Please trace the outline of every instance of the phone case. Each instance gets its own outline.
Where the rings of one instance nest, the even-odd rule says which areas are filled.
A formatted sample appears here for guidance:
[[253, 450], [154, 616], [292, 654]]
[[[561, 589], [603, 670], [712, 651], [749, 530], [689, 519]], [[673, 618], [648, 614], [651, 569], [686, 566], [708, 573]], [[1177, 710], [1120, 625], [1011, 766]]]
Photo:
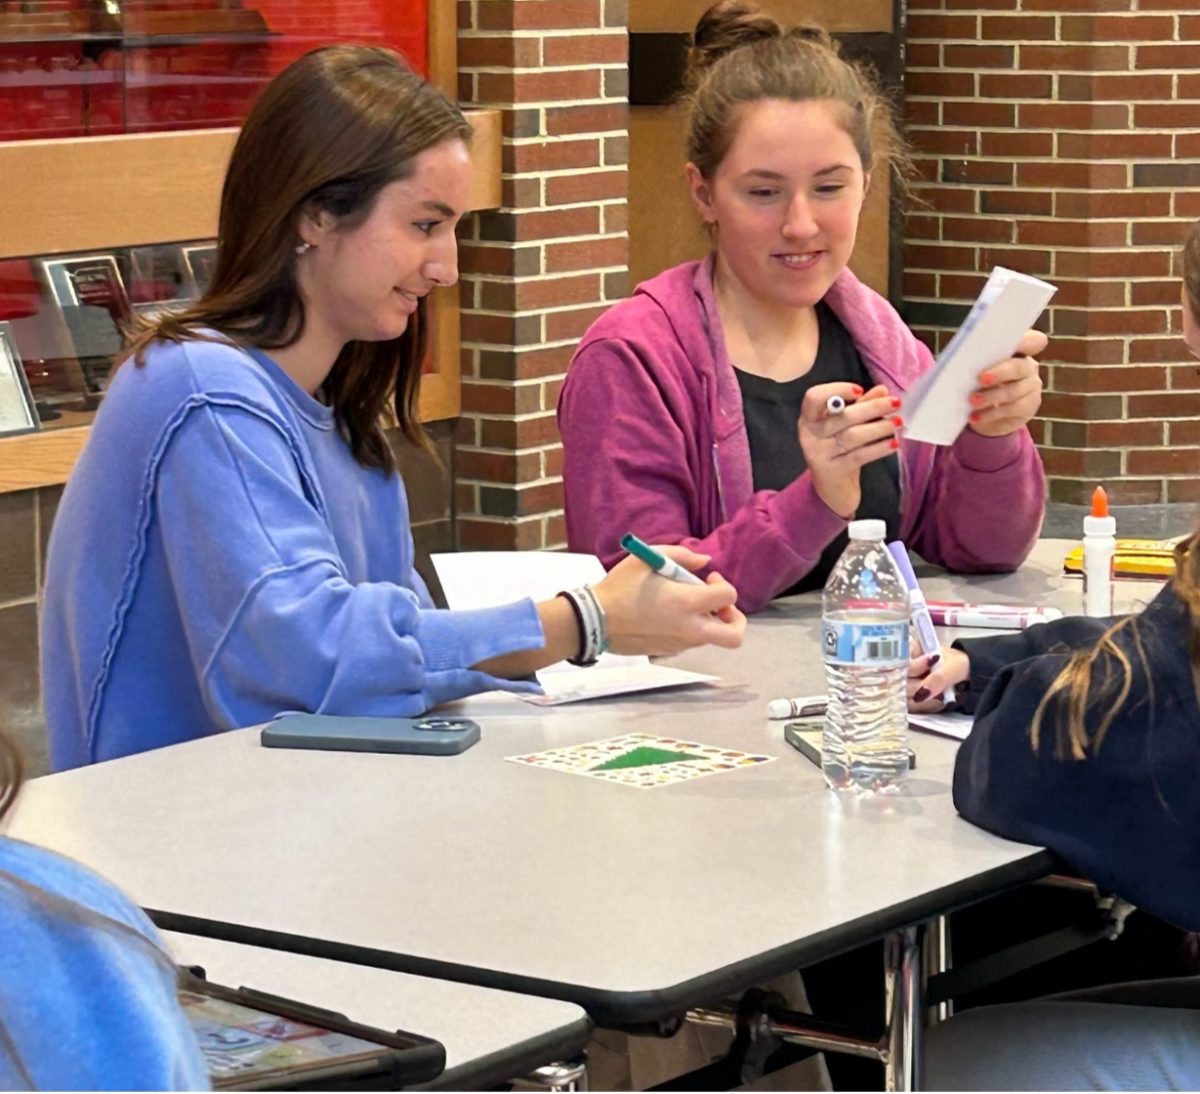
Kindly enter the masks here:
[[454, 755], [464, 751], [480, 739], [480, 727], [472, 719], [434, 715], [411, 718], [343, 717], [300, 713], [284, 715], [261, 729], [261, 744], [266, 747], [442, 755]]

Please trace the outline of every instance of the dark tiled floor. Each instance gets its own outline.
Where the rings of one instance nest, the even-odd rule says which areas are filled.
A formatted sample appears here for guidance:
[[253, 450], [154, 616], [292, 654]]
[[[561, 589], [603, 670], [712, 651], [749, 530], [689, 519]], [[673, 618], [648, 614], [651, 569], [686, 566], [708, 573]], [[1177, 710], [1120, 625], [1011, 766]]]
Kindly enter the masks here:
[[0, 726], [15, 739], [25, 759], [27, 774], [34, 777], [48, 771], [44, 723], [40, 704], [36, 605], [32, 602], [0, 609]]
[[0, 604], [31, 598], [37, 594], [37, 532], [36, 515], [37, 497], [35, 491], [19, 491], [0, 494]]

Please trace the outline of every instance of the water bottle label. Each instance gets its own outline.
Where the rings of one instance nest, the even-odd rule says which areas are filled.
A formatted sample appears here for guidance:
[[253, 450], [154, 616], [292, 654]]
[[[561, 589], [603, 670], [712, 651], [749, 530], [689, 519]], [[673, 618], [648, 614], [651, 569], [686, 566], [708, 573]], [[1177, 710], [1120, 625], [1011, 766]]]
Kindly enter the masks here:
[[869, 624], [826, 619], [823, 623], [823, 642], [824, 660], [832, 663], [861, 665], [866, 664], [886, 666], [908, 663], [909, 627], [907, 621]]

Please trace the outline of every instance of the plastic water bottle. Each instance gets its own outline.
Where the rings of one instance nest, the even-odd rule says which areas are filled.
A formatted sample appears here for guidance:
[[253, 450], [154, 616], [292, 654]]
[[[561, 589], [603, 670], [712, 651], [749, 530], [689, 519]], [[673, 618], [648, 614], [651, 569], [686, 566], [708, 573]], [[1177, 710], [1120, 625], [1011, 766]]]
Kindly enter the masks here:
[[822, 766], [828, 784], [835, 789], [856, 789], [867, 793], [897, 788], [908, 772], [906, 685], [909, 635], [907, 587], [884, 543], [886, 527], [882, 520], [861, 520], [849, 524], [849, 543], [822, 590], [822, 634], [827, 686], [827, 706], [822, 739]]

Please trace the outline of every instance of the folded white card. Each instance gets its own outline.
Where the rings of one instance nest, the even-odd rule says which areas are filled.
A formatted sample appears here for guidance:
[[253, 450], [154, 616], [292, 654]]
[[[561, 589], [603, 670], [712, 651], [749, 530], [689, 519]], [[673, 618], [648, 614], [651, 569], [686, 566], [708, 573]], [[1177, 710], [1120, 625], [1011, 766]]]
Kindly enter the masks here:
[[[449, 608], [462, 610], [501, 606], [527, 597], [536, 601], [549, 600], [560, 591], [598, 582], [606, 573], [597, 556], [565, 552], [519, 551], [436, 553], [431, 557]], [[536, 705], [553, 705], [655, 689], [714, 682], [718, 677], [651, 663], [648, 657], [604, 653], [593, 667], [583, 669], [561, 660], [536, 674], [545, 694], [519, 696]]]
[[1056, 291], [1056, 287], [1037, 278], [996, 266], [963, 324], [938, 356], [933, 368], [904, 396], [901, 413], [904, 419], [903, 436], [939, 445], [951, 445], [968, 423], [971, 411], [970, 394], [979, 387], [979, 376], [987, 367], [1013, 355], [1022, 336], [1033, 325]]
[[962, 741], [970, 734], [973, 724], [973, 716], [957, 712], [945, 713], [919, 714], [908, 713], [908, 722], [910, 726]]

